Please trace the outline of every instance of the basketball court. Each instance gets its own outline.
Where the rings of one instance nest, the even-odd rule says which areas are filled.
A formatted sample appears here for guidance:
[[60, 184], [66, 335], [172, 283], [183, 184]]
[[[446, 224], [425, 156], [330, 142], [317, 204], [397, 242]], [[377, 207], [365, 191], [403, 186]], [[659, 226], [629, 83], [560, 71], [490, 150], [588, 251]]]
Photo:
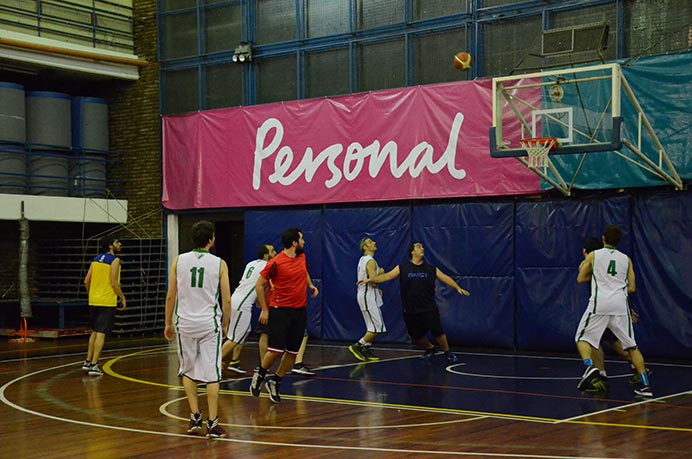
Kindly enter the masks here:
[[[459, 352], [459, 363], [449, 366], [442, 355], [425, 362], [415, 348], [377, 346], [380, 362], [355, 363], [345, 344], [310, 343], [306, 360], [317, 371], [314, 377], [290, 375], [283, 380], [281, 404], [273, 404], [264, 391], [259, 399], [249, 395], [250, 371], [247, 376], [229, 376], [222, 384], [220, 419], [230, 436], [215, 441], [186, 434], [188, 407], [178, 376], [176, 348], [151, 340], [115, 342], [129, 347], [108, 352], [101, 362], [107, 375], [89, 378], [81, 369], [81, 342], [29, 354], [16, 346], [4, 349], [0, 363], [4, 450], [14, 457], [30, 457], [50, 451], [50, 457], [224, 457], [434, 457], [442, 456], [556, 458], [653, 458], [690, 457], [692, 446], [692, 392], [691, 365], [683, 363], [647, 363], [653, 372], [655, 399], [636, 399], [629, 384], [631, 373], [627, 364], [609, 359], [610, 392], [598, 395], [582, 394], [575, 389], [582, 368], [577, 356], [528, 355], [509, 352]], [[251, 369], [255, 361], [256, 343], [248, 343], [242, 357], [242, 368]]]

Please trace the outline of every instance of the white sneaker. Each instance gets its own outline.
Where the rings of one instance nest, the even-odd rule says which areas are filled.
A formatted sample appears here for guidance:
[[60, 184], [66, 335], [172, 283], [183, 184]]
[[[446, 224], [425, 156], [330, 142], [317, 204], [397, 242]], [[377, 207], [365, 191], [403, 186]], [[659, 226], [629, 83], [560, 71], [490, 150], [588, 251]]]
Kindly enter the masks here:
[[89, 370], [88, 372], [89, 376], [102, 376], [104, 373], [97, 364], [93, 364]]
[[231, 371], [238, 374], [247, 374], [247, 371], [241, 368], [240, 367], [240, 361], [233, 361], [228, 365], [227, 370]]

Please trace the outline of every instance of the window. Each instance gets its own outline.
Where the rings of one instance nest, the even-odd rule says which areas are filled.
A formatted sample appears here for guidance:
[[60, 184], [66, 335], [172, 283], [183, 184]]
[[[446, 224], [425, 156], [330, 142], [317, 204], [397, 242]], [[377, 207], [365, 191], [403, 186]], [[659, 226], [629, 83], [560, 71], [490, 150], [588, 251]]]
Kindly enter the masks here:
[[306, 96], [309, 98], [348, 94], [350, 92], [349, 81], [349, 48], [341, 48], [341, 49], [309, 53], [306, 57], [307, 78], [306, 85]]
[[414, 37], [414, 84], [426, 84], [464, 80], [470, 78], [471, 72], [461, 72], [454, 67], [454, 57], [458, 52], [467, 51], [466, 29], [456, 29], [450, 31], [420, 35]]
[[206, 109], [212, 109], [228, 107], [233, 107], [243, 105], [243, 93], [242, 74], [243, 66], [233, 63], [229, 63], [218, 65], [210, 66], [206, 68]]
[[296, 7], [295, 0], [257, 0], [257, 44], [264, 44], [291, 41], [296, 39]]
[[257, 103], [267, 103], [296, 100], [298, 96], [297, 93], [297, 74], [296, 59], [295, 54], [263, 60], [257, 67]]
[[358, 70], [359, 82], [357, 90], [362, 91], [405, 87], [406, 83], [405, 72], [405, 55], [404, 40], [403, 39], [360, 45], [358, 49]]
[[165, 72], [165, 98], [165, 114], [176, 114], [189, 112], [193, 112], [199, 110], [199, 87], [198, 68], [190, 69]]

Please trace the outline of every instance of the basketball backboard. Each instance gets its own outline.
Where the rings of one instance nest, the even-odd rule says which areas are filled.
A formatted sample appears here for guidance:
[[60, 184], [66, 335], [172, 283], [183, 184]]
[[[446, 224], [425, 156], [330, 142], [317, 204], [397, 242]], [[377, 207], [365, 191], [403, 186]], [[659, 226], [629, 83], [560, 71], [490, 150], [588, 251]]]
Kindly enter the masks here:
[[[489, 135], [491, 156], [497, 158], [514, 157], [566, 196], [570, 194], [586, 155], [595, 152], [612, 152], [650, 174], [680, 189], [684, 188], [681, 179], [618, 64], [612, 63], [493, 78], [493, 117]], [[555, 140], [557, 147], [543, 155], [540, 161], [526, 146], [533, 144], [525, 139]], [[583, 156], [576, 167], [556, 167], [551, 157], [570, 154]], [[623, 103], [629, 116], [622, 117]], [[572, 175], [569, 182], [563, 179], [563, 174]]]
[[615, 150], [621, 148], [620, 129], [620, 67], [616, 64], [606, 64], [579, 68], [565, 69], [493, 78], [493, 122], [490, 134], [491, 157], [515, 157], [526, 156], [526, 151], [522, 148], [521, 139], [541, 137], [557, 137], [558, 146], [550, 155]]

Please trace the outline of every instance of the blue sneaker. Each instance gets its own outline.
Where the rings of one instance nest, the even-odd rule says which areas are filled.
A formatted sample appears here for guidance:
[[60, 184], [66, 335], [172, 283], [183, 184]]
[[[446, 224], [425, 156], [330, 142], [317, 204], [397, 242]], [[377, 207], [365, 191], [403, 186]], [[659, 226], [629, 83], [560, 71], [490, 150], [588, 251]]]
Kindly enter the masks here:
[[438, 349], [435, 345], [434, 347], [424, 350], [426, 351], [422, 354], [421, 358], [425, 360], [428, 360], [438, 352]]

